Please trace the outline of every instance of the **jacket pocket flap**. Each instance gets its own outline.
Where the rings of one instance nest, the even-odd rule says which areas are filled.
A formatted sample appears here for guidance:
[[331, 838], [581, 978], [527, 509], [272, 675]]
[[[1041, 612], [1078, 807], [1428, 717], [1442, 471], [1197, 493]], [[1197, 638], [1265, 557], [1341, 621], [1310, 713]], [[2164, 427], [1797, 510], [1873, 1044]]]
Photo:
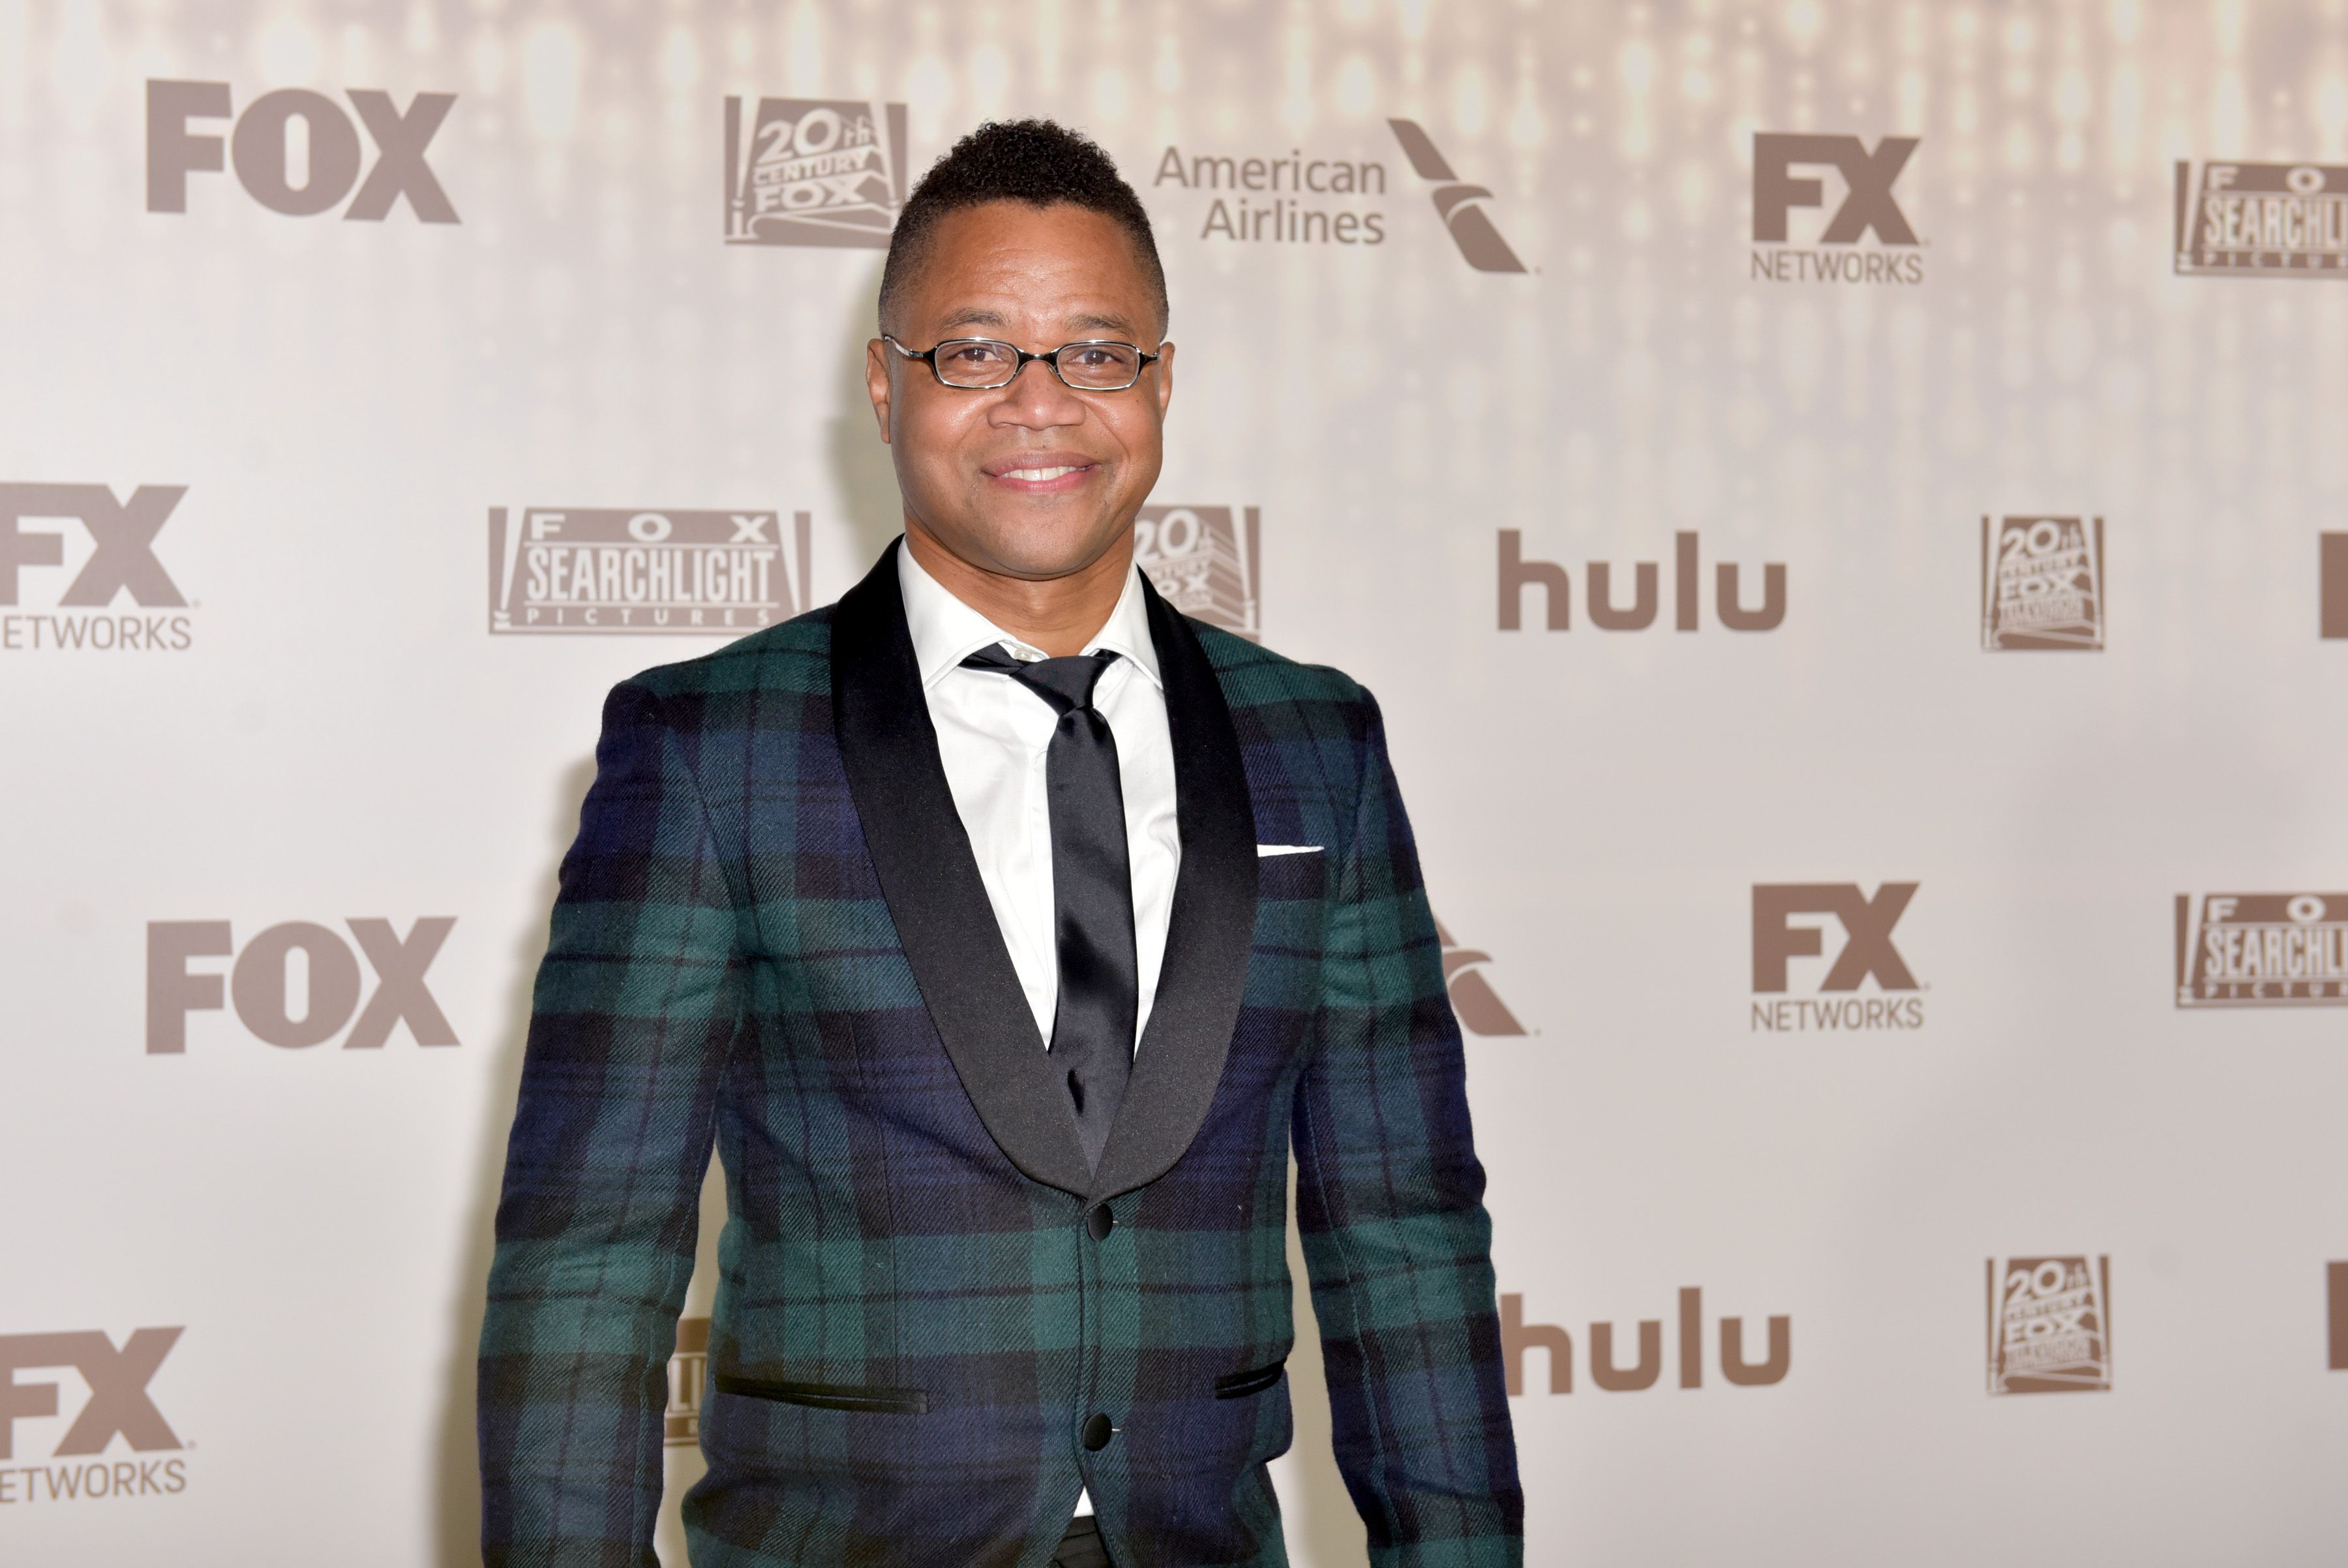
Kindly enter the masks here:
[[1237, 1398], [1255, 1394], [1272, 1387], [1282, 1377], [1285, 1357], [1262, 1367], [1220, 1377], [1215, 1380], [1214, 1394], [1217, 1398]]
[[754, 1379], [720, 1372], [712, 1379], [718, 1392], [820, 1408], [883, 1413], [925, 1414], [928, 1398], [921, 1389], [896, 1387], [833, 1385]]

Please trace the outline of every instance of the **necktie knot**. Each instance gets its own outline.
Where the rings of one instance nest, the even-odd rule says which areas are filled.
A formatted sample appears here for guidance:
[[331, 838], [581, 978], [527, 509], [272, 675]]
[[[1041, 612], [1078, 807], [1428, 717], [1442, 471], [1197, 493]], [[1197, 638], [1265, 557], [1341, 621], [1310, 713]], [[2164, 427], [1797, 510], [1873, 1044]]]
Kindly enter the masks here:
[[998, 644], [989, 645], [963, 660], [963, 666], [1009, 675], [1051, 706], [1058, 716], [1090, 706], [1097, 684], [1108, 666], [1118, 655], [1114, 650], [1101, 649], [1092, 654], [1027, 661], [1015, 658]]

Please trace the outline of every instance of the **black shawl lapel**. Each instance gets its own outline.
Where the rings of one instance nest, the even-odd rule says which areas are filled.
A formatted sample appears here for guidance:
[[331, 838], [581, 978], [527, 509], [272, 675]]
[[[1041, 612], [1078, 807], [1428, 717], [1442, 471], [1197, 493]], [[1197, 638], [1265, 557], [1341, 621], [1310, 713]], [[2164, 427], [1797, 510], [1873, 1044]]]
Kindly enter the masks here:
[[1181, 855], [1159, 986], [1129, 1082], [1086, 1197], [1098, 1202], [1143, 1186], [1163, 1175], [1187, 1150], [1210, 1108], [1236, 1026], [1252, 949], [1257, 892], [1255, 824], [1236, 730], [1215, 673], [1195, 634], [1143, 576], [1142, 585], [1165, 692], [1174, 756]]
[[[1012, 1163], [1030, 1179], [1080, 1196], [1093, 1184], [1066, 1090], [1057, 1079], [1003, 940], [945, 778], [905, 618], [895, 555], [902, 543], [892, 544], [869, 575], [838, 603], [832, 619], [831, 676], [835, 729], [850, 791], [890, 912], [933, 1024], [984, 1127]], [[1179, 810], [1185, 862], [1177, 882], [1189, 882], [1189, 816]], [[1195, 1116], [1182, 1134], [1185, 1143], [1198, 1124]], [[1109, 1155], [1125, 1125], [1114, 1127]]]

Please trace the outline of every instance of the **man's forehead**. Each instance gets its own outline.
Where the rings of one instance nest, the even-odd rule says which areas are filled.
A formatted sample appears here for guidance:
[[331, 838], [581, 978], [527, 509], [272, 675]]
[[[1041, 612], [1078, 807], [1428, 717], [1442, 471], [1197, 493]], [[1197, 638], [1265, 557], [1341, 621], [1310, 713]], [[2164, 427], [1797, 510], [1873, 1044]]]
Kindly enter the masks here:
[[937, 223], [927, 257], [910, 290], [912, 314], [942, 332], [968, 328], [976, 331], [1062, 331], [1076, 335], [1111, 334], [1130, 337], [1153, 332], [1159, 308], [1155, 292], [1128, 234], [1109, 216], [1069, 204], [1038, 206], [1008, 201], [987, 202], [945, 214]]

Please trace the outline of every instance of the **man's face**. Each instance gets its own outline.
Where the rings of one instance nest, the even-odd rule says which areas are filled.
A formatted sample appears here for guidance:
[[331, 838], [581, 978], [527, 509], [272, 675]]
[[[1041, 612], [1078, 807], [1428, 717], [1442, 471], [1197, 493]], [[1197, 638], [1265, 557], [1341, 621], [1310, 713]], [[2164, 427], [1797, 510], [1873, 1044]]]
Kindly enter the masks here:
[[[1160, 473], [1164, 414], [1170, 397], [1172, 346], [1124, 391], [1072, 391], [1043, 364], [1029, 363], [1010, 386], [987, 391], [941, 386], [927, 365], [902, 357], [876, 338], [868, 347], [868, 387], [884, 440], [890, 443], [909, 521], [960, 560], [988, 573], [1035, 581], [1080, 572], [1130, 538], [1131, 522]], [[989, 337], [1045, 353], [1073, 340], [1105, 337], [1158, 348], [1157, 304], [1127, 232], [1109, 217], [1076, 206], [996, 201], [952, 211], [938, 222], [928, 260], [902, 293], [889, 332], [908, 348], [922, 351], [949, 337]]]

